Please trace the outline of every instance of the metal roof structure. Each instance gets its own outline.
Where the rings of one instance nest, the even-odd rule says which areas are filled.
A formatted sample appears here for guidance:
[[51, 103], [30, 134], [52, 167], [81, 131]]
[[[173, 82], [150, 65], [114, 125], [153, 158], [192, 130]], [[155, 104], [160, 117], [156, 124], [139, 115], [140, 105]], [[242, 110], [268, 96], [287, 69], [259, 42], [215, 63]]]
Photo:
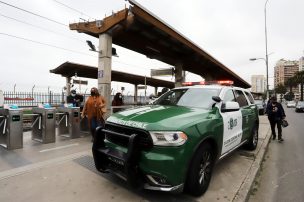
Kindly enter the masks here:
[[233, 80], [235, 85], [240, 87], [249, 88], [250, 84], [248, 83], [227, 67], [214, 58], [197, 45], [165, 23], [149, 11], [134, 0], [129, 0], [131, 6], [109, 16], [104, 18], [103, 20], [98, 20], [91, 22], [83, 22], [70, 24], [70, 29], [93, 36], [98, 38], [100, 34], [107, 33], [111, 35], [113, 44], [126, 48], [147, 56], [149, 58], [156, 59], [165, 63], [175, 66], [178, 64], [182, 64], [183, 70], [191, 72], [201, 76], [205, 78], [209, 78], [213, 80]]
[[[77, 76], [86, 78], [97, 79], [98, 72], [98, 68], [96, 67], [80, 64], [68, 62], [66, 62], [53, 69], [49, 72], [61, 75], [65, 77], [74, 77], [77, 72]], [[145, 83], [145, 77], [143, 76], [112, 70], [112, 81], [124, 82], [137, 85]], [[146, 77], [146, 83], [147, 85], [155, 87], [161, 87], [174, 88], [174, 82], [167, 81], [163, 80]]]

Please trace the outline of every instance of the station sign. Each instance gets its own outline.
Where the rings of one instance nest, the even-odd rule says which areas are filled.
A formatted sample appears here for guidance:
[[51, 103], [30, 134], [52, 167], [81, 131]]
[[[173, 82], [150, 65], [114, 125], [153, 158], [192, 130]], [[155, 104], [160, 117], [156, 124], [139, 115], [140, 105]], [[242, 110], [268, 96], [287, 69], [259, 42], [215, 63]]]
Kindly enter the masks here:
[[147, 86], [143, 85], [138, 85], [137, 88], [139, 90], [143, 89], [147, 89]]
[[173, 68], [169, 68], [167, 69], [151, 69], [151, 77], [156, 76], [172, 76], [174, 74], [173, 70], [174, 72]]
[[77, 80], [73, 79], [73, 83], [75, 84], [88, 85], [88, 81], [84, 80]]

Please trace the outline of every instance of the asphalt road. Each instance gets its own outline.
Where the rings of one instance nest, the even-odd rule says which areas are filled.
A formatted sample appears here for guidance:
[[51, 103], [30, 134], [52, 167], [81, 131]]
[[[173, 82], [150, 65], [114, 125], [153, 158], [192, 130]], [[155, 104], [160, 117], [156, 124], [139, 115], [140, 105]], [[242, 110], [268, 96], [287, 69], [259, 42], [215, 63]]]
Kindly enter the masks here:
[[289, 126], [283, 129], [283, 137], [285, 141], [281, 143], [276, 140], [270, 142], [261, 170], [257, 178], [251, 191], [250, 202], [290, 202], [288, 201], [296, 202], [300, 202], [304, 201], [304, 128], [304, 113], [296, 113], [294, 108], [287, 108], [284, 106], [287, 117], [287, 121], [289, 122]]

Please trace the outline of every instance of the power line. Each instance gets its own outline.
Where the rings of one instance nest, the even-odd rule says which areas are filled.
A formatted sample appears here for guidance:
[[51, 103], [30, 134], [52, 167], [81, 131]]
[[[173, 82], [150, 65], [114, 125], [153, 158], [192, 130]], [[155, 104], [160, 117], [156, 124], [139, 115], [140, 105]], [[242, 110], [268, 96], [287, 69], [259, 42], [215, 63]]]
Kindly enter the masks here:
[[8, 19], [19, 22], [20, 23], [22, 23], [36, 28], [49, 32], [59, 35], [60, 35], [67, 38], [83, 42], [82, 40], [72, 37], [68, 36], [58, 32], [56, 32], [52, 30], [38, 26], [24, 21], [16, 19], [16, 18], [11, 17], [4, 15], [0, 13], [0, 17], [1, 16]]
[[85, 55], [93, 57], [96, 57], [89, 54], [87, 54], [83, 52], [73, 50], [57, 46], [50, 44], [37, 41], [31, 40], [32, 39], [28, 39], [21, 37], [5, 33], [1, 33], [0, 31], [0, 35], [10, 36], [8, 37], [10, 37], [19, 39], [27, 41], [38, 44], [47, 46], [52, 47], [54, 48], [63, 50], [73, 52], [79, 54]]
[[57, 21], [41, 15], [35, 13], [27, 10], [25, 9], [23, 9], [19, 7], [12, 5], [2, 1], [0, 1], [0, 3], [1, 3], [14, 8], [22, 11], [36, 16], [52, 22], [66, 27], [69, 25], [67, 25]]
[[90, 18], [95, 19], [93, 18], [81, 11], [73, 8], [63, 3], [56, 0], [52, 0], [55, 2], [69, 9], [81, 14], [82, 15], [84, 15]]
[[[72, 52], [79, 54], [90, 56], [95, 58], [96, 57], [89, 54], [82, 52], [69, 49], [61, 47], [46, 43], [33, 40], [17, 36], [5, 33], [1, 33], [0, 31], [0, 35], [2, 35], [23, 40], [26, 41], [27, 41], [38, 44], [50, 47], [67, 51]], [[141, 65], [141, 67], [136, 65], [131, 64], [118, 61], [112, 61], [114, 62], [122, 64], [128, 65], [135, 68], [146, 69], [147, 71], [147, 68], [143, 68]]]

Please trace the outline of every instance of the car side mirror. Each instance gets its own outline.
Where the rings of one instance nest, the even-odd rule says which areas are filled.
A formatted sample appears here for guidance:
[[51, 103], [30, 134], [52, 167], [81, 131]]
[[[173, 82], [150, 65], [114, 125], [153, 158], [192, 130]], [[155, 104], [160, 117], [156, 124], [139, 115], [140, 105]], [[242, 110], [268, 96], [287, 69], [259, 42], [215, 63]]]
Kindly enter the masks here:
[[221, 111], [224, 112], [230, 112], [237, 111], [241, 108], [240, 107], [238, 102], [230, 101], [228, 101], [222, 105], [222, 107]]
[[222, 101], [220, 97], [218, 96], [212, 96], [212, 99], [216, 102], [221, 102]]

